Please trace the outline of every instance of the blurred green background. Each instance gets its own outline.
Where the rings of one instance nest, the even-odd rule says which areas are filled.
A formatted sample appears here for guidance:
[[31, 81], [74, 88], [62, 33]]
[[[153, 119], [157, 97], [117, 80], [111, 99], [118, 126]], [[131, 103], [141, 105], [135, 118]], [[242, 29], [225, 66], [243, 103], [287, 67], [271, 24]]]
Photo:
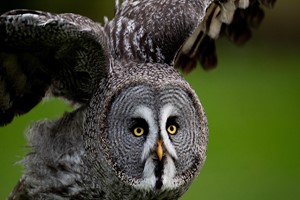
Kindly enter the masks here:
[[[237, 47], [226, 40], [222, 39], [217, 42], [219, 61], [218, 68], [210, 72], [206, 72], [199, 68], [187, 77], [192, 86], [196, 90], [205, 109], [209, 120], [210, 136], [207, 160], [199, 176], [190, 189], [182, 199], [221, 200], [233, 200], [237, 199], [250, 200], [283, 200], [300, 200], [300, 62], [300, 11], [300, 1], [294, 0], [277, 1], [275, 8], [271, 10], [266, 10], [266, 17], [259, 30], [254, 31], [252, 40], [242, 47]], [[70, 109], [62, 102], [55, 99], [42, 103], [29, 113], [21, 117], [16, 118], [10, 125], [0, 129], [0, 199], [6, 198], [22, 174], [22, 167], [16, 164], [28, 151], [25, 138], [23, 133], [31, 122], [45, 118], [51, 119], [59, 117], [63, 112]], [[92, 0], [88, 1], [70, 0], [42, 0], [10, 0], [0, 7], [1, 13], [13, 8], [28, 8], [56, 12], [75, 12], [89, 17], [96, 21], [103, 21], [104, 14], [112, 18], [114, 0]]]

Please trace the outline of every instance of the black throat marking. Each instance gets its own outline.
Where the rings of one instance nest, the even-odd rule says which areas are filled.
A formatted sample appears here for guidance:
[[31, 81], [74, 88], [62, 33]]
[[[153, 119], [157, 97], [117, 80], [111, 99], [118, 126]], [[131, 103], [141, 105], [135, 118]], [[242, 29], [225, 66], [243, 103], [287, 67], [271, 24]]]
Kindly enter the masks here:
[[155, 172], [154, 170], [155, 174], [156, 180], [155, 188], [157, 189], [161, 189], [162, 185], [163, 185], [162, 178], [164, 167], [163, 162], [164, 164], [163, 160], [164, 162], [164, 156], [163, 158], [160, 162], [159, 159], [155, 167]]

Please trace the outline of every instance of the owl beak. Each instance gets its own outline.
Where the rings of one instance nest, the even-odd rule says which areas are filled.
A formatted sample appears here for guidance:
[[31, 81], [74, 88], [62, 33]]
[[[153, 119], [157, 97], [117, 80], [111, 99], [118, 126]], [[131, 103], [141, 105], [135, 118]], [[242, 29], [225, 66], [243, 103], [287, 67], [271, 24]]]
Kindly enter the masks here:
[[156, 151], [159, 161], [161, 161], [163, 156], [163, 154], [162, 141], [160, 138], [157, 143], [157, 146]]

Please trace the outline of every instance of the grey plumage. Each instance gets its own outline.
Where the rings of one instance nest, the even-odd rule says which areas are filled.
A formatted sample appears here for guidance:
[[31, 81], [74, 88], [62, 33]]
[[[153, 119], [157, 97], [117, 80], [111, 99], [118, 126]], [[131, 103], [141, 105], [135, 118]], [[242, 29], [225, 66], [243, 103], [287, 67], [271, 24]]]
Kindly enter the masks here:
[[[107, 21], [103, 27], [87, 18], [73, 14], [56, 14], [37, 11], [17, 10], [3, 14], [0, 18], [0, 125], [8, 124], [15, 116], [28, 112], [46, 95], [61, 97], [76, 105], [76, 110], [55, 121], [43, 121], [35, 123], [27, 133], [28, 140], [32, 151], [22, 162], [25, 168], [25, 172], [9, 199], [177, 199], [182, 196], [199, 172], [205, 161], [208, 137], [207, 122], [203, 108], [195, 92], [174, 67], [181, 67], [186, 71], [190, 71], [195, 63], [198, 55], [205, 67], [215, 63], [214, 40], [222, 31], [222, 23], [229, 24], [237, 18], [233, 16], [237, 9], [260, 4], [256, 1], [241, 0], [237, 1], [183, 0], [124, 0], [121, 4], [116, 0], [115, 16], [111, 21]], [[229, 36], [236, 34], [234, 27]], [[275, 1], [263, 1], [268, 5]]]

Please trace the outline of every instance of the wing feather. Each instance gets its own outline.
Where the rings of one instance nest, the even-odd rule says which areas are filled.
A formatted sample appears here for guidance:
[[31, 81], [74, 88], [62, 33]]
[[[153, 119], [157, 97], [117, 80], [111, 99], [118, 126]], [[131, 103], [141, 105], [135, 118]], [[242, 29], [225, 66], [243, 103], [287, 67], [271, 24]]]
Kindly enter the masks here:
[[204, 16], [206, 8], [208, 7], [212, 0], [159, 0], [124, 0], [121, 4], [116, 0], [115, 18], [105, 25], [105, 29], [109, 36], [113, 54], [116, 59], [135, 59], [142, 62], [152, 62], [173, 64], [175, 56], [178, 50], [187, 38], [188, 38]]
[[96, 23], [85, 17], [69, 13], [63, 14], [56, 14], [38, 11], [26, 10], [14, 10], [0, 16], [0, 125], [9, 123], [15, 115], [20, 115], [29, 111], [47, 94], [62, 97], [75, 103], [83, 104], [88, 102], [94, 89], [99, 81], [107, 75], [108, 58], [107, 53], [107, 39], [103, 30], [100, 24]]
[[217, 66], [217, 59], [215, 41], [219, 36], [225, 36], [238, 45], [242, 45], [251, 38], [251, 28], [257, 28], [264, 18], [264, 12], [262, 8], [263, 6], [267, 7], [271, 7], [275, 4], [276, 0], [221, 0], [217, 1], [213, 1], [207, 9], [205, 16], [193, 33], [186, 41], [181, 48], [175, 60], [175, 67], [182, 69], [186, 73], [191, 72], [196, 67], [198, 60], [204, 69], [211, 69]]
[[257, 27], [264, 17], [263, 6], [268, 7], [272, 7], [276, 0], [172, 0], [123, 0], [121, 3], [117, 0], [115, 2], [115, 16], [113, 20], [107, 23], [105, 27], [109, 37], [112, 49], [112, 53], [116, 59], [135, 59], [144, 62], [150, 62], [167, 63], [181, 69], [187, 73], [193, 70], [199, 61], [203, 68], [208, 69], [214, 68], [217, 64], [217, 60], [215, 40], [220, 36], [226, 35], [232, 41], [240, 45], [246, 42], [251, 36], [251, 29]]

